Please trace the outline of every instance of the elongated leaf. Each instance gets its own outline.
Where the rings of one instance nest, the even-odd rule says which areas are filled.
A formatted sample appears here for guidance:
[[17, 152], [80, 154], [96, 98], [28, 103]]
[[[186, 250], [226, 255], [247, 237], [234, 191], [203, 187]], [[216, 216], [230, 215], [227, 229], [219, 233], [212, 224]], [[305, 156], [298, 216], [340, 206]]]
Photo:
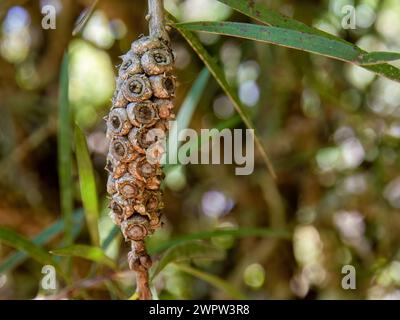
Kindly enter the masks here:
[[87, 224], [91, 238], [92, 244], [96, 246], [100, 244], [99, 238], [98, 225], [99, 212], [98, 205], [98, 198], [92, 164], [89, 153], [85, 136], [80, 128], [76, 124], [75, 131], [75, 135], [76, 155], [78, 167], [81, 195]]
[[[339, 41], [360, 50], [360, 54], [364, 54], [365, 52], [353, 44], [346, 41], [340, 38], [307, 25], [299, 21], [267, 9], [266, 7], [251, 0], [217, 0], [248, 16], [256, 20], [266, 24], [287, 29], [291, 29], [311, 34], [322, 36], [334, 40]], [[397, 68], [389, 64], [374, 64], [372, 65], [363, 65], [362, 67], [370, 71], [398, 82], [400, 82], [400, 70]], [[393, 59], [388, 59], [386, 61], [390, 61]]]
[[52, 250], [51, 253], [55, 255], [63, 256], [78, 257], [105, 265], [115, 270], [117, 267], [115, 263], [112, 259], [105, 255], [102, 249], [98, 247], [91, 246], [78, 244], [63, 248]]
[[[33, 244], [40, 246], [47, 243], [53, 239], [63, 231], [65, 227], [65, 223], [63, 219], [57, 221], [34, 238], [32, 241]], [[0, 274], [11, 270], [25, 261], [29, 257], [27, 253], [19, 251], [20, 252], [13, 253], [0, 264]], [[73, 240], [79, 234], [82, 228], [83, 216], [83, 211], [79, 211], [73, 214], [73, 220], [74, 227], [73, 232]]]
[[169, 263], [176, 262], [181, 262], [193, 259], [219, 260], [224, 258], [225, 255], [223, 251], [212, 246], [199, 241], [189, 241], [191, 242], [182, 243], [170, 248], [165, 253], [160, 261], [157, 265], [152, 274], [151, 278], [155, 278]]
[[72, 148], [71, 117], [68, 93], [69, 80], [68, 71], [68, 54], [65, 52], [62, 64], [60, 77], [58, 121], [58, 169], [60, 189], [60, 195], [61, 211], [64, 217], [65, 223], [65, 237], [64, 241], [66, 245], [72, 244], [73, 217], [72, 219], [73, 205], [73, 192], [72, 169]]
[[174, 25], [178, 28], [184, 28], [188, 30], [206, 32], [231, 36], [264, 42], [305, 51], [352, 63], [372, 64], [376, 63], [378, 59], [382, 60], [386, 59], [391, 60], [399, 59], [400, 54], [396, 53], [380, 52], [375, 52], [367, 54], [362, 53], [360, 49], [352, 45], [347, 44], [337, 40], [318, 35], [310, 34], [295, 30], [269, 26], [265, 26], [245, 23], [229, 22], [192, 22], [190, 23], [181, 23]]
[[42, 248], [27, 239], [21, 235], [10, 229], [2, 227], [0, 227], [0, 241], [16, 249], [20, 250], [24, 252], [39, 263], [43, 265], [50, 265], [54, 266], [57, 271], [62, 275], [63, 274], [60, 268], [51, 255]]
[[363, 66], [380, 64], [385, 62], [399, 60], [400, 58], [400, 53], [394, 52], [369, 52], [371, 53], [367, 53], [361, 54], [358, 58], [358, 63]]
[[120, 228], [118, 226], [114, 225], [107, 236], [104, 240], [102, 244], [102, 249], [105, 250], [107, 249], [112, 242], [120, 232]]
[[268, 237], [286, 239], [290, 239], [291, 237], [290, 233], [286, 231], [282, 230], [277, 230], [258, 228], [241, 228], [239, 229], [226, 229], [207, 231], [203, 231], [189, 234], [185, 235], [169, 240], [157, 244], [148, 248], [149, 253], [152, 254], [158, 253], [173, 246], [190, 241], [196, 240], [200, 240], [209, 239], [213, 237], [224, 236], [232, 236], [237, 238], [253, 236]]
[[205, 272], [194, 268], [188, 265], [184, 264], [175, 264], [176, 268], [198, 278], [227, 293], [232, 298], [240, 300], [244, 300], [248, 299], [244, 294], [227, 282], [220, 278], [214, 275], [209, 274]]
[[340, 41], [345, 43], [349, 43], [348, 42], [331, 34], [325, 32], [321, 30], [311, 27], [301, 22], [279, 13], [268, 9], [263, 5], [255, 3], [255, 1], [249, 0], [217, 0], [229, 6], [237, 11], [242, 13], [260, 22], [273, 26], [300, 31], [303, 32], [323, 36], [327, 38]]
[[[178, 134], [182, 129], [186, 129], [189, 125], [192, 118], [194, 112], [200, 100], [209, 79], [209, 74], [208, 69], [204, 68], [196, 80], [191, 89], [188, 93], [180, 108], [177, 118], [171, 130], [170, 139], [168, 142], [171, 147], [172, 154], [168, 154], [168, 159], [177, 159], [177, 151], [179, 147]], [[165, 167], [166, 170], [169, 167]]]
[[98, 2], [98, 0], [94, 0], [90, 6], [84, 10], [78, 18], [78, 19], [75, 23], [75, 25], [72, 34], [74, 36], [81, 32], [81, 31], [84, 27], [89, 19], [91, 17]]
[[[276, 176], [275, 171], [255, 128], [251, 120], [246, 113], [245, 109], [235, 91], [230, 86], [226, 79], [223, 71], [209, 54], [195, 35], [183, 27], [179, 27], [178, 30], [190, 45], [209, 70], [228, 97], [232, 102], [236, 110], [244, 123], [249, 129], [253, 129], [254, 141], [271, 175], [275, 178]], [[172, 16], [168, 15], [169, 19], [174, 22], [177, 20]]]

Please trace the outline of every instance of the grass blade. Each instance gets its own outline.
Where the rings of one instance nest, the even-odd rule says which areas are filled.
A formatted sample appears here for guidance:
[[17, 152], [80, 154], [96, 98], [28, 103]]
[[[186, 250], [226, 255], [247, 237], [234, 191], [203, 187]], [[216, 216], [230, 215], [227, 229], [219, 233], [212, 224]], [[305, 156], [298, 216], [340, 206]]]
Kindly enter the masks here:
[[149, 254], [155, 254], [163, 251], [164, 250], [179, 244], [195, 240], [202, 240], [209, 239], [214, 237], [223, 236], [232, 236], [238, 238], [254, 236], [267, 237], [286, 239], [291, 239], [291, 234], [284, 230], [275, 230], [260, 228], [242, 228], [238, 229], [224, 229], [218, 230], [204, 231], [188, 234], [169, 240], [148, 247]]
[[7, 245], [16, 249], [20, 250], [24, 252], [32, 258], [42, 265], [50, 265], [54, 266], [58, 273], [64, 276], [59, 266], [55, 261], [52, 256], [41, 247], [27, 239], [21, 235], [10, 229], [2, 227], [0, 227], [0, 241], [5, 243]]
[[[53, 239], [62, 232], [64, 231], [65, 226], [65, 222], [62, 218], [53, 224], [31, 240], [32, 243], [39, 246], [43, 245], [47, 243]], [[24, 252], [18, 251], [20, 252], [13, 253], [0, 264], [0, 274], [3, 273], [8, 272], [22, 263], [28, 258], [28, 254]], [[82, 228], [83, 220], [83, 212], [79, 211], [73, 214], [73, 220], [74, 227], [73, 231], [73, 240], [79, 234]]]
[[169, 263], [176, 262], [181, 262], [193, 259], [197, 259], [218, 260], [223, 259], [225, 255], [224, 251], [223, 251], [212, 246], [198, 241], [189, 241], [191, 242], [183, 243], [179, 244], [167, 250], [153, 271], [151, 277], [153, 280]]
[[200, 279], [225, 292], [230, 296], [235, 299], [240, 300], [244, 300], [248, 299], [244, 294], [227, 282], [216, 276], [194, 268], [188, 265], [184, 264], [175, 264], [175, 267], [180, 270]]
[[[190, 45], [200, 58], [214, 77], [225, 93], [232, 102], [236, 110], [244, 123], [249, 129], [253, 129], [254, 139], [256, 145], [271, 175], [276, 178], [275, 171], [271, 162], [259, 137], [251, 120], [246, 113], [245, 109], [235, 91], [230, 86], [226, 79], [223, 71], [209, 54], [195, 35], [188, 30], [179, 26], [178, 30]], [[167, 15], [171, 21], [176, 22], [176, 19], [170, 15]]]
[[168, 154], [168, 159], [176, 159], [179, 146], [180, 142], [177, 142], [178, 134], [182, 129], [186, 129], [189, 125], [192, 118], [194, 112], [200, 100], [206, 86], [208, 82], [210, 75], [206, 67], [204, 68], [199, 75], [186, 97], [182, 104], [180, 109], [176, 120], [170, 132], [171, 139], [167, 142], [173, 147], [166, 149], [172, 151], [172, 154]]
[[60, 189], [60, 195], [61, 211], [64, 217], [65, 225], [64, 241], [65, 245], [71, 244], [73, 240], [72, 232], [73, 228], [73, 220], [72, 216], [73, 208], [73, 191], [72, 168], [72, 151], [71, 114], [68, 95], [69, 78], [68, 73], [68, 54], [65, 52], [62, 64], [60, 78], [59, 101], [58, 128], [58, 169]]
[[[248, 16], [258, 21], [272, 26], [295, 30], [324, 37], [333, 40], [341, 42], [353, 47], [359, 50], [360, 54], [364, 54], [365, 52], [353, 44], [340, 38], [315, 28], [309, 26], [301, 22], [273, 11], [267, 9], [265, 6], [258, 4], [251, 0], [217, 0]], [[389, 64], [383, 63], [384, 64], [360, 65], [364, 68], [370, 71], [395, 81], [400, 82], [400, 69], [397, 68]], [[388, 59], [386, 61], [390, 61], [393, 59]]]
[[98, 246], [100, 245], [98, 226], [99, 213], [98, 204], [98, 198], [94, 174], [92, 164], [89, 153], [85, 136], [80, 128], [76, 124], [75, 129], [75, 135], [76, 155], [78, 167], [79, 177], [81, 196], [85, 213], [86, 220], [91, 239], [93, 245]]
[[116, 263], [112, 259], [105, 255], [102, 249], [98, 247], [83, 245], [77, 244], [79, 245], [74, 245], [50, 251], [52, 254], [61, 256], [78, 257], [91, 261], [107, 266], [113, 269], [117, 269]]

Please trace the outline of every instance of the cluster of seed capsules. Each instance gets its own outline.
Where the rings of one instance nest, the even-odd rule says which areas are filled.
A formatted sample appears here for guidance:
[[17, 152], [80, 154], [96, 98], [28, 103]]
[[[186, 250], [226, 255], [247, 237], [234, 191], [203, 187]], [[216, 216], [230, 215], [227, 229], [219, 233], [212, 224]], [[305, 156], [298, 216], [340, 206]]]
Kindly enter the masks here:
[[163, 207], [162, 196], [160, 185], [163, 175], [159, 161], [160, 155], [163, 151], [158, 147], [154, 148], [159, 139], [159, 135], [151, 133], [161, 130], [165, 133], [169, 130], [168, 124], [175, 116], [172, 110], [175, 87], [175, 77], [169, 73], [173, 70], [174, 56], [168, 44], [159, 39], [148, 37], [142, 37], [132, 43], [131, 50], [121, 57], [122, 61], [116, 82], [116, 89], [112, 102], [112, 107], [106, 119], [107, 123], [107, 135], [110, 140], [110, 146], [107, 161], [106, 169], [109, 173], [107, 185], [107, 192], [111, 195], [110, 208], [110, 217], [121, 229], [126, 241], [132, 241], [132, 251], [129, 258], [131, 268], [135, 270], [134, 264], [152, 264], [144, 249], [144, 239], [161, 225], [161, 211]]

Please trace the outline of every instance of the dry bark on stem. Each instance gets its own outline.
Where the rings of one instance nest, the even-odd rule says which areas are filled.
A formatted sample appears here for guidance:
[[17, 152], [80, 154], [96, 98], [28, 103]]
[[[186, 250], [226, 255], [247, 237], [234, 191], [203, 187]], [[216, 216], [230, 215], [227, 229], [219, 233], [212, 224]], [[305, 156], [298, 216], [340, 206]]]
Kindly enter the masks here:
[[163, 0], [148, 0], [149, 14], [149, 30], [150, 36], [156, 38], [161, 39], [169, 43], [169, 37], [165, 27], [164, 17], [164, 13]]

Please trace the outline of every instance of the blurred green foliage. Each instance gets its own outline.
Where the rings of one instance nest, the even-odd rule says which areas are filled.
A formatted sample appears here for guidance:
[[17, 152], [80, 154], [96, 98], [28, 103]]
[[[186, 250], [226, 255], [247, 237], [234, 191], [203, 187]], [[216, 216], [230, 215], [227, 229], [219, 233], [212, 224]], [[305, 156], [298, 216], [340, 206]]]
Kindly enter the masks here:
[[[206, 165], [168, 166], [164, 185], [166, 226], [146, 241], [154, 259], [152, 290], [158, 299], [217, 298], [290, 299], [400, 299], [400, 117], [400, 84], [389, 79], [398, 79], [399, 61], [392, 61], [400, 50], [400, 3], [396, 0], [279, 0], [240, 1], [236, 0], [165, 0], [166, 9], [180, 22], [171, 32], [179, 84], [176, 103], [180, 126], [195, 128], [255, 128], [257, 147], [255, 172], [249, 176], [235, 176], [232, 165]], [[93, 2], [49, 0], [58, 10], [56, 30], [41, 29], [41, 0], [2, 1], [0, 5], [1, 34], [0, 39], [0, 178], [0, 298], [134, 299], [134, 276], [128, 269], [126, 259], [127, 248], [108, 216], [104, 166], [107, 147], [103, 117], [108, 111], [114, 87], [115, 66], [120, 63], [119, 56], [129, 49], [131, 41], [147, 31], [145, 1], [99, 1], [87, 12]], [[307, 49], [295, 36], [291, 41], [301, 49], [332, 56], [339, 52], [323, 46], [330, 43], [355, 53], [346, 63], [315, 54], [284, 48], [286, 39], [282, 34], [285, 30], [308, 33]], [[50, 263], [58, 268], [57, 290], [40, 289], [42, 266]], [[238, 26], [271, 32], [278, 46], [247, 40]], [[357, 290], [343, 290], [341, 268], [348, 263], [356, 267]], [[356, 29], [342, 28], [343, 8], [348, 5], [355, 7]], [[241, 22], [218, 29], [219, 24], [186, 24], [201, 20]], [[271, 41], [252, 31], [253, 40]], [[87, 21], [81, 28], [76, 29], [75, 21]], [[216, 33], [191, 33], [188, 28]], [[277, 178], [273, 180], [268, 168], [275, 171]], [[321, 47], [313, 47], [314, 41], [320, 41]], [[280, 13], [295, 19], [284, 19]], [[82, 228], [83, 215], [87, 224]]]

